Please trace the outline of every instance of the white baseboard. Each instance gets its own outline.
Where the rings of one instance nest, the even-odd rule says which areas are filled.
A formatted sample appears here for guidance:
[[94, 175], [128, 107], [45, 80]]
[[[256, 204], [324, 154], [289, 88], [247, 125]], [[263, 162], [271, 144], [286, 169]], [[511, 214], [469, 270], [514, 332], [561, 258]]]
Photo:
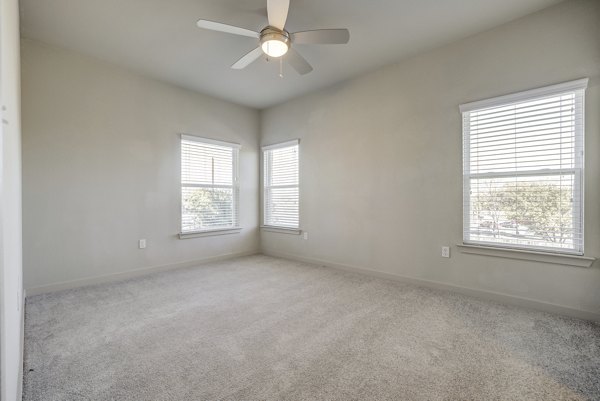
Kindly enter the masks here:
[[382, 272], [361, 267], [348, 265], [292, 254], [268, 251], [263, 250], [263, 254], [270, 256], [313, 264], [372, 276], [382, 278], [413, 284], [419, 286], [450, 291], [482, 299], [490, 300], [500, 303], [518, 306], [585, 320], [600, 322], [600, 313], [573, 308], [497, 292], [476, 289], [433, 281], [409, 277], [395, 274]]
[[49, 284], [35, 287], [27, 288], [27, 296], [31, 296], [86, 286], [119, 281], [155, 273], [184, 268], [192, 267], [212, 262], [220, 261], [239, 257], [248, 256], [260, 253], [259, 251], [246, 251], [248, 252], [233, 253], [215, 256], [201, 259], [143, 268], [122, 272], [99, 276]]
[[[459, 286], [440, 282], [409, 277], [395, 274], [382, 272], [362, 267], [343, 264], [292, 254], [268, 251], [262, 251], [265, 255], [303, 262], [372, 276], [387, 279], [408, 283], [424, 287], [440, 289], [506, 304], [513, 305], [586, 320], [600, 322], [600, 313], [578, 309], [507, 294]], [[262, 253], [258, 251], [247, 251], [249, 252], [234, 253], [172, 264], [138, 269], [129, 271], [64, 282], [29, 288], [25, 292], [30, 296], [80, 287], [129, 279], [153, 273], [197, 266], [202, 264]]]

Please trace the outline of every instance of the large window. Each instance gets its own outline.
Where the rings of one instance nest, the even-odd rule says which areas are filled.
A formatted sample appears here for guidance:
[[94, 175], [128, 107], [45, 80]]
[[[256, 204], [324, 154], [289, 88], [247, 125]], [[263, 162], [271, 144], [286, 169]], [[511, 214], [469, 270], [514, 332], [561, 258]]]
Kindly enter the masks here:
[[463, 125], [464, 227], [463, 239], [465, 243], [578, 254], [583, 255], [583, 216], [584, 94], [587, 83], [586, 79], [487, 100], [462, 105]]
[[182, 234], [232, 228], [238, 228], [238, 163], [239, 145], [187, 135], [181, 135], [181, 193], [182, 197], [181, 220], [181, 230]]
[[263, 147], [263, 184], [264, 190], [263, 197], [264, 205], [263, 210], [264, 226], [294, 229], [299, 229], [299, 145], [297, 140], [289, 142]]

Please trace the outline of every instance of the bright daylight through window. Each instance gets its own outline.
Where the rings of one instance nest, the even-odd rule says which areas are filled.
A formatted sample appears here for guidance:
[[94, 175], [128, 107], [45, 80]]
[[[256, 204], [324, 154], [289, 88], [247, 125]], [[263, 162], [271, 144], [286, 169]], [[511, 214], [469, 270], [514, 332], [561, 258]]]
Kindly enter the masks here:
[[181, 191], [182, 196], [181, 215], [181, 230], [182, 234], [238, 227], [238, 180], [237, 173], [239, 145], [206, 139], [188, 135], [181, 135]]
[[463, 239], [465, 243], [563, 253], [583, 254], [584, 97], [587, 79], [462, 105], [463, 123], [464, 228]]
[[265, 226], [294, 229], [299, 229], [299, 149], [298, 140], [289, 142], [263, 147], [263, 181], [264, 191], [263, 195], [264, 205], [263, 210]]

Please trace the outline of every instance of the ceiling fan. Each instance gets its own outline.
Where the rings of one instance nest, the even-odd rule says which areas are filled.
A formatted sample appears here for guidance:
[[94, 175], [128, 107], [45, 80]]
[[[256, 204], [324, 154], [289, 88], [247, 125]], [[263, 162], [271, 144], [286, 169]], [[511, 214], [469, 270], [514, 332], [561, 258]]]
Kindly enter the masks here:
[[267, 0], [267, 12], [269, 25], [259, 32], [213, 21], [201, 19], [197, 21], [197, 26], [201, 28], [254, 38], [259, 40], [259, 46], [245, 55], [232, 65], [232, 69], [243, 69], [258, 59], [264, 54], [271, 58], [279, 58], [285, 56], [285, 60], [301, 75], [307, 74], [313, 70], [312, 66], [308, 63], [304, 57], [293, 48], [294, 44], [347, 44], [350, 36], [348, 29], [321, 29], [289, 33], [285, 28], [289, 7], [289, 0]]

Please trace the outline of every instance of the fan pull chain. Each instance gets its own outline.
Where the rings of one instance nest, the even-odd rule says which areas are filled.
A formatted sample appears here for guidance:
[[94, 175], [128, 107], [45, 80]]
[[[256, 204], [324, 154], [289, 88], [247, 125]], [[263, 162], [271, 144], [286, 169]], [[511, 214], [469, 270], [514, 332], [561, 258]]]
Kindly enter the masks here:
[[280, 60], [280, 68], [279, 77], [282, 78], [283, 78], [283, 57], [280, 57], [279, 62]]

